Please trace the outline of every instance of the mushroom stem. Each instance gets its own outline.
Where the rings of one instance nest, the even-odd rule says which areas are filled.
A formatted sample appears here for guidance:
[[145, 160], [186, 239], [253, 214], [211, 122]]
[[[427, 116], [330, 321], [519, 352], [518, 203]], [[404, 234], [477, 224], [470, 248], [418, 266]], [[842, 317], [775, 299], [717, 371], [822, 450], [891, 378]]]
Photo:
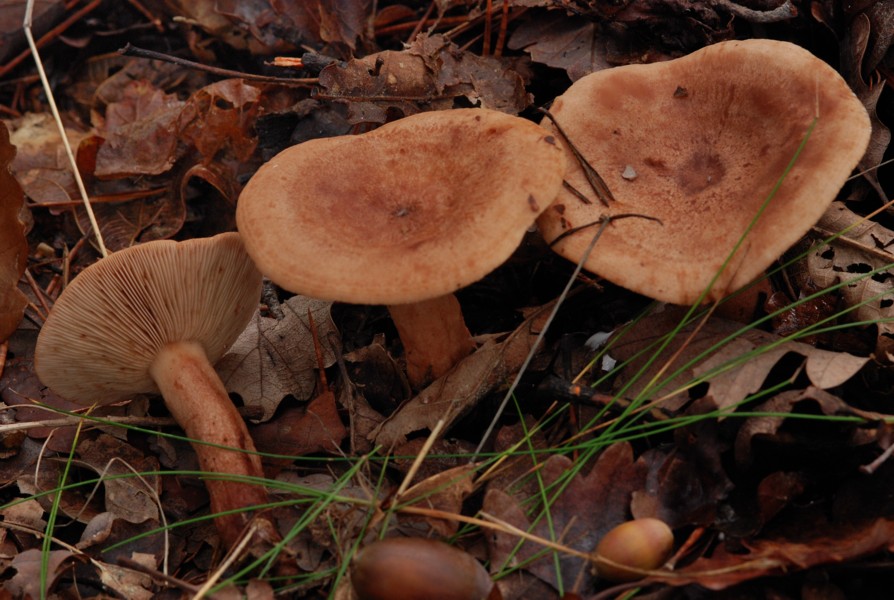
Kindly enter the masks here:
[[[253, 453], [255, 448], [245, 423], [232, 403], [220, 379], [212, 367], [202, 346], [196, 342], [181, 341], [168, 344], [161, 349], [150, 368], [150, 374], [161, 392], [169, 411], [191, 440], [202, 441], [193, 445], [202, 471], [261, 479], [264, 475], [259, 456]], [[205, 483], [209, 492], [211, 512], [218, 513], [260, 505], [268, 501], [266, 490], [257, 484], [236, 481], [207, 479]], [[251, 516], [243, 512], [216, 517], [216, 525], [225, 544], [231, 545], [237, 542]]]
[[407, 364], [408, 377], [412, 386], [419, 389], [448, 372], [453, 366], [473, 350], [474, 343], [464, 321], [459, 303], [454, 293], [410, 304], [389, 305], [388, 308], [403, 345]]

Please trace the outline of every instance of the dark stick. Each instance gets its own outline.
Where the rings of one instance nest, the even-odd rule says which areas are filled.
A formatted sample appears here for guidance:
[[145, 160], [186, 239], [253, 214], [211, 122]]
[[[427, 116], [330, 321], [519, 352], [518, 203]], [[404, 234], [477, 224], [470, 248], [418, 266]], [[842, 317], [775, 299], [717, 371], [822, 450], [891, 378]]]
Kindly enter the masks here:
[[228, 69], [224, 69], [207, 65], [186, 59], [134, 46], [129, 43], [117, 51], [122, 55], [163, 61], [222, 77], [236, 78], [263, 83], [298, 86], [311, 86], [319, 82], [317, 78], [288, 78], [258, 75]]

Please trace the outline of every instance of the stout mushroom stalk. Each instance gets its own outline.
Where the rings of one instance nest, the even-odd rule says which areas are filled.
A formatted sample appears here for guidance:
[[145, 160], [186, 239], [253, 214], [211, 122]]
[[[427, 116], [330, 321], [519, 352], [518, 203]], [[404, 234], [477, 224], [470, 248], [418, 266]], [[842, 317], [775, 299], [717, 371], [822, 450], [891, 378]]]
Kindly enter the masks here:
[[[202, 470], [211, 473], [262, 479], [264, 475], [260, 461], [245, 423], [232, 403], [219, 377], [212, 367], [204, 350], [200, 344], [188, 341], [169, 343], [161, 349], [150, 367], [150, 374], [160, 390], [168, 409], [189, 438], [200, 442], [192, 444]], [[268, 500], [266, 490], [255, 483], [218, 479], [206, 479], [212, 513], [221, 513], [266, 503]], [[247, 520], [245, 515], [236, 513], [217, 517], [217, 525], [226, 543], [231, 544], [237, 540]], [[246, 451], [231, 450], [227, 448], [238, 448]]]

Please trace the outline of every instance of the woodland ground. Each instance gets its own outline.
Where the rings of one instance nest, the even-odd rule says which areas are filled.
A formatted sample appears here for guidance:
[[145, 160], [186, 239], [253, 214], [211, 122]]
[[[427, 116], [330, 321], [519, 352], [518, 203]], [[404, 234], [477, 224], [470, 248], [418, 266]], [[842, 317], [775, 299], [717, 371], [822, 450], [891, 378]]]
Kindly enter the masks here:
[[[23, 4], [0, 5], [0, 115], [11, 135], [0, 155], [14, 177], [0, 176], [0, 393], [0, 517], [0, 597], [173, 597], [211, 593], [221, 597], [349, 597], [346, 571], [355, 550], [383, 533], [445, 538], [488, 565], [504, 598], [705, 598], [889, 598], [894, 544], [894, 466], [887, 460], [894, 417], [891, 276], [894, 217], [885, 203], [894, 191], [887, 126], [894, 118], [894, 1], [818, 2], [629, 0], [591, 3], [542, 0], [397, 2], [368, 0], [127, 2], [36, 2], [34, 23], [46, 71], [109, 250], [158, 239], [186, 240], [232, 230], [238, 192], [258, 167], [283, 148], [309, 139], [359, 133], [409, 114], [481, 104], [540, 122], [538, 111], [585, 73], [626, 64], [667, 60], [726, 39], [772, 38], [802, 45], [839, 71], [873, 117], [873, 134], [861, 171], [838, 195], [837, 211], [775, 265], [743, 309], [710, 316], [660, 304], [585, 273], [578, 277], [520, 380], [478, 464], [468, 462], [574, 268], [531, 233], [506, 265], [458, 294], [468, 326], [480, 345], [450, 380], [417, 393], [406, 384], [399, 339], [383, 307], [324, 303], [267, 286], [253, 325], [217, 366], [262, 453], [275, 505], [267, 509], [284, 542], [240, 547], [229, 562], [214, 530], [194, 453], [156, 396], [143, 396], [89, 413], [41, 387], [32, 367], [37, 333], [65, 282], [99, 258], [44, 92], [21, 35]], [[664, 570], [632, 586], [604, 583], [577, 557], [521, 538], [495, 519], [586, 553], [608, 530], [633, 517], [657, 516], [675, 529], [674, 576]], [[836, 259], [821, 266], [807, 248], [872, 213], [871, 220], [832, 243]], [[460, 406], [445, 435], [428, 436], [449, 399]], [[211, 67], [120, 54], [126, 44]], [[588, 339], [612, 331], [611, 366]], [[408, 489], [400, 488], [426, 441], [433, 441]], [[262, 74], [267, 80], [239, 79], [234, 73]]]

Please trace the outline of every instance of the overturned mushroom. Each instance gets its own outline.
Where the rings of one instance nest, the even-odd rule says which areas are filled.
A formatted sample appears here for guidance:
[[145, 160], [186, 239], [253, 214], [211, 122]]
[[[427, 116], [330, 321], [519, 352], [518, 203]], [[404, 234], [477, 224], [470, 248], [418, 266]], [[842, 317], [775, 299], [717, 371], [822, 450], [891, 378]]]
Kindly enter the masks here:
[[[154, 241], [117, 252], [87, 268], [73, 280], [55, 304], [38, 338], [35, 354], [36, 370], [42, 382], [64, 397], [86, 405], [116, 402], [138, 393], [161, 392], [170, 412], [194, 443], [201, 469], [210, 473], [263, 479], [263, 470], [246, 427], [211, 364], [218, 360], [243, 330], [256, 309], [262, 280], [236, 233], [226, 233], [207, 239], [197, 239], [184, 242]], [[249, 482], [207, 479], [212, 512], [217, 513], [251, 507], [268, 501], [264, 488]], [[215, 518], [224, 544], [235, 543], [249, 518], [242, 512]]]
[[[721, 42], [674, 61], [607, 69], [581, 78], [553, 103], [552, 115], [577, 149], [599, 173], [616, 199], [605, 206], [594, 198], [590, 205], [564, 190], [538, 221], [541, 232], [559, 254], [578, 262], [591, 239], [592, 229], [575, 230], [604, 216], [635, 212], [661, 221], [631, 218], [617, 221], [607, 228], [584, 267], [622, 286], [657, 299], [682, 304], [694, 302], [710, 283], [771, 192], [773, 199], [706, 297], [710, 300], [720, 298], [755, 279], [820, 218], [862, 156], [869, 142], [870, 124], [865, 109], [838, 74], [825, 63], [794, 44], [767, 40]], [[568, 183], [579, 192], [589, 193], [586, 175], [578, 162], [569, 160]], [[810, 132], [790, 172], [785, 170]], [[546, 119], [542, 125], [555, 131], [555, 126]]]
[[473, 347], [453, 291], [478, 280], [505, 261], [520, 243], [523, 234], [558, 192], [566, 161], [553, 136], [532, 122], [483, 108], [419, 113], [362, 135], [312, 140], [283, 151], [257, 171], [241, 193], [236, 220], [247, 249], [263, 273], [285, 289], [312, 297], [347, 302], [388, 305], [404, 346], [410, 378], [416, 387], [445, 373]]

